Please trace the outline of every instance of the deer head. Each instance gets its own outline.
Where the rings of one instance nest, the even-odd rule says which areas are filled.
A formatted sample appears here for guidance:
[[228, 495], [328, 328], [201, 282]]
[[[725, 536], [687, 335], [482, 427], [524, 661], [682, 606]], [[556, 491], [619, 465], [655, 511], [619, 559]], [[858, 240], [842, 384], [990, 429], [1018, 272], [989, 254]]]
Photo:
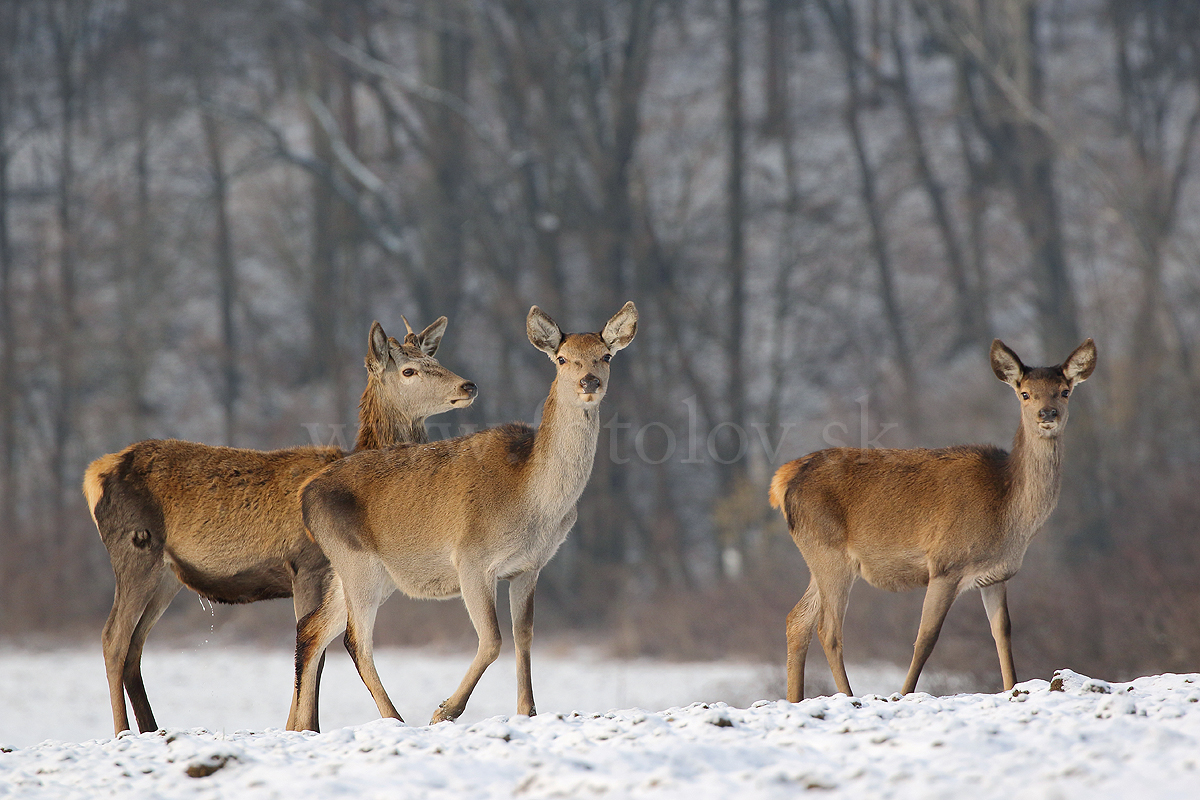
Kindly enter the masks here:
[[388, 336], [377, 320], [371, 327], [368, 342], [368, 352], [365, 361], [370, 381], [376, 384], [379, 392], [385, 396], [387, 404], [409, 419], [423, 418], [454, 408], [464, 408], [470, 405], [478, 392], [476, 385], [449, 371], [434, 358], [447, 324], [447, 318], [442, 316], [417, 335], [404, 320], [408, 331], [402, 342]]
[[637, 310], [632, 302], [628, 302], [606, 324], [601, 333], [564, 334], [556, 322], [535, 305], [530, 309], [527, 319], [527, 332], [530, 342], [549, 356], [557, 368], [557, 381], [560, 393], [573, 389], [569, 396], [586, 409], [598, 405], [606, 393], [609, 374], [609, 363], [614, 353], [628, 346], [636, 334], [638, 318]]
[[1089, 338], [1075, 349], [1061, 365], [1049, 367], [1026, 367], [1017, 355], [999, 339], [994, 340], [991, 347], [991, 364], [996, 376], [1013, 387], [1021, 404], [1023, 427], [1043, 438], [1055, 438], [1064, 430], [1068, 415], [1068, 401], [1074, 387], [1088, 378], [1094, 369], [1097, 355], [1093, 340]]

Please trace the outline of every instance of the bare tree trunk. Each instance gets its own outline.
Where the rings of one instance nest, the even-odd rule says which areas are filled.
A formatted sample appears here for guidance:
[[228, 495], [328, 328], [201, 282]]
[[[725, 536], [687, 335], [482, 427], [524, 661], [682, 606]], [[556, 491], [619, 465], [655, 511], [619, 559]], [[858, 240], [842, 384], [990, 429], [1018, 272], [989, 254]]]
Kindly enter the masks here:
[[[726, 219], [729, 238], [727, 264], [729, 280], [728, 336], [726, 348], [728, 362], [727, 395], [731, 422], [744, 428], [745, 412], [745, 387], [743, 345], [745, 294], [745, 239], [744, 167], [745, 157], [742, 87], [742, 13], [740, 0], [728, 0], [727, 4], [725, 109], [728, 141], [728, 164], [726, 180]], [[738, 462], [725, 471], [725, 486], [729, 489], [742, 469]]]
[[[780, 254], [773, 295], [770, 372], [771, 376], [770, 392], [764, 405], [764, 421], [767, 431], [777, 431], [782, 415], [782, 394], [789, 365], [784, 357], [789, 305], [789, 282], [798, 260], [796, 243], [799, 237], [801, 203], [799, 166], [796, 151], [796, 126], [792, 116], [789, 62], [783, 58], [778, 84], [777, 130], [783, 165], [784, 189], [783, 217], [780, 234]], [[766, 464], [768, 471], [772, 472], [777, 465]], [[782, 26], [787, 21], [785, 16], [776, 23]]]
[[[338, 201], [335, 206], [335, 222], [338, 235], [338, 254], [343, 288], [337, 298], [338, 318], [335, 322], [335, 332], [339, 335], [335, 342], [335, 358], [332, 368], [335, 407], [341, 413], [352, 414], [356, 394], [349, 379], [350, 369], [354, 367], [353, 359], [346, 357], [347, 333], [349, 341], [358, 344], [363, 332], [369, 330], [369, 325], [364, 318], [360, 327], [354, 331], [345, 331], [346, 325], [357, 317], [351, 309], [351, 296], [356, 290], [370, 292], [369, 287], [360, 279], [362, 270], [360, 254], [362, 242], [357, 218], [345, 202]], [[359, 123], [355, 98], [355, 78], [350, 68], [344, 64], [338, 73], [339, 87], [339, 127], [346, 145], [352, 153], [357, 154], [359, 150]], [[346, 35], [350, 34], [351, 25], [349, 20], [342, 20]], [[349, 6], [342, 8], [342, 15], [348, 16], [351, 10]]]
[[[1041, 47], [1038, 37], [1038, 6], [1030, 0], [1007, 0], [994, 4], [973, 0], [965, 12], [951, 4], [942, 11], [954, 20], [952, 30], [959, 31], [953, 45], [961, 52], [959, 56], [983, 70], [982, 102], [974, 102], [978, 126], [1013, 196], [1015, 213], [1024, 230], [1030, 248], [1035, 312], [1046, 353], [1070, 352], [1081, 340], [1076, 302], [1070, 276], [1057, 189], [1054, 184], [1056, 155], [1054, 143], [1034, 115], [1043, 114], [1044, 100]], [[974, 38], [974, 45], [965, 45], [961, 37], [964, 26]]]
[[[16, 466], [18, 449], [15, 420], [19, 393], [16, 383], [15, 356], [16, 352], [12, 274], [14, 265], [11, 246], [9, 214], [10, 205], [8, 120], [14, 105], [11, 60], [16, 50], [17, 20], [12, 5], [0, 10], [0, 30], [4, 31], [0, 55], [0, 541], [8, 543], [16, 536], [17, 514]], [[7, 569], [0, 572], [0, 583], [7, 577]], [[6, 566], [14, 559], [5, 559]]]
[[843, 72], [847, 90], [847, 99], [843, 117], [859, 171], [860, 197], [869, 222], [871, 250], [877, 270], [879, 296], [887, 328], [891, 337], [902, 388], [902, 411], [911, 436], [915, 441], [920, 439], [921, 423], [916, 396], [917, 378], [895, 286], [896, 281], [886, 224], [877, 194], [875, 169], [870, 162], [860, 116], [864, 103], [860, 87], [860, 57], [858, 53], [858, 34], [853, 9], [847, 0], [820, 0], [820, 5], [829, 22], [842, 57]]
[[956, 78], [956, 106], [954, 124], [967, 183], [964, 199], [967, 217], [969, 264], [970, 277], [966, 282], [968, 286], [973, 285], [978, 293], [980, 313], [984, 316], [985, 331], [990, 329], [988, 308], [989, 294], [986, 238], [987, 234], [986, 214], [988, 210], [990, 183], [986, 176], [986, 165], [976, 153], [973, 141], [968, 66], [960, 60], [955, 66]]
[[212, 207], [215, 224], [214, 255], [218, 288], [218, 308], [221, 325], [221, 368], [222, 380], [221, 402], [223, 410], [225, 443], [230, 446], [236, 446], [238, 434], [237, 406], [240, 378], [237, 362], [237, 347], [235, 321], [235, 305], [237, 290], [236, 269], [229, 216], [228, 175], [225, 164], [225, 146], [219, 122], [210, 111], [201, 111], [201, 120], [209, 163], [209, 171], [212, 184]]
[[788, 11], [792, 4], [789, 0], [766, 0], [764, 36], [765, 42], [764, 92], [766, 103], [766, 108], [761, 130], [764, 136], [778, 137], [783, 134], [788, 105], [788, 82], [790, 43], [788, 24]]
[[60, 537], [66, 529], [66, 490], [74, 426], [75, 404], [79, 381], [76, 358], [79, 328], [76, 298], [76, 256], [77, 236], [73, 197], [75, 189], [75, 120], [77, 101], [76, 62], [86, 11], [74, 3], [51, 6], [50, 17], [52, 28], [57, 96], [60, 115], [59, 170], [56, 192], [56, 208], [60, 239], [59, 266], [59, 314], [55, 337], [55, 356], [59, 377], [58, 395], [53, 412], [51, 466], [51, 520]]
[[[444, 101], [420, 103], [427, 130], [425, 153], [431, 175], [426, 200], [429, 205], [421, 220], [421, 245], [427, 274], [438, 277], [429, 283], [430, 296], [423, 299], [426, 317], [444, 314], [456, 317], [461, 306], [464, 269], [464, 240], [469, 164], [468, 127], [461, 110]], [[462, 0], [424, 0], [422, 7], [427, 28], [421, 35], [421, 69], [424, 81], [441, 95], [467, 105], [472, 42], [467, 29], [467, 15]]]
[[[314, 175], [311, 180], [310, 228], [311, 232], [311, 278], [308, 303], [311, 339], [309, 344], [307, 378], [320, 382], [335, 379], [338, 356], [337, 343], [339, 296], [338, 246], [336, 228], [336, 208], [338, 203], [334, 187], [323, 177]], [[310, 102], [328, 108], [331, 100], [334, 67], [331, 61], [333, 57], [324, 44], [314, 41], [310, 47], [311, 72], [306, 87], [311, 97]], [[320, 109], [310, 107], [308, 117], [310, 144], [315, 162], [326, 165], [331, 176], [339, 172], [330, 133], [319, 120]], [[329, 25], [329, 14], [337, 14], [328, 3], [321, 3], [321, 13]], [[343, 409], [335, 404], [334, 415], [340, 414]]]
[[146, 319], [151, 309], [149, 284], [154, 271], [151, 227], [153, 223], [150, 192], [150, 107], [151, 97], [146, 33], [141, 23], [145, 7], [133, 17], [135, 56], [133, 83], [135, 147], [133, 169], [136, 182], [135, 228], [132, 234], [132, 259], [128, 264], [122, 287], [124, 308], [122, 333], [126, 403], [131, 439], [144, 439], [146, 414], [145, 385], [151, 351]]
[[967, 267], [966, 258], [947, 203], [945, 186], [936, 174], [930, 158], [921, 125], [920, 114], [909, 77], [908, 68], [908, 55], [903, 44], [900, 20], [894, 19], [890, 27], [890, 41], [896, 73], [890, 84], [898, 100], [910, 146], [917, 175], [929, 201], [933, 219], [942, 241], [944, 253], [954, 287], [958, 333], [957, 341], [950, 346], [950, 352], [962, 347], [971, 347], [978, 350], [986, 348], [992, 337], [985, 298], [975, 277]]
[[[561, 267], [561, 245], [566, 213], [554, 188], [555, 162], [544, 154], [546, 119], [529, 106], [538, 89], [547, 94], [545, 101], [548, 108], [559, 108], [557, 97], [552, 93], [557, 83], [546, 79], [554, 74], [543, 34], [545, 20], [534, 15], [532, 7], [525, 5], [511, 7], [512, 24], [506, 32], [497, 23], [497, 14], [485, 13], [476, 5], [473, 18], [480, 31], [477, 44], [483, 49], [482, 62], [495, 64], [493, 83], [498, 109], [510, 145], [515, 152], [539, 155], [522, 159], [518, 172], [523, 205], [528, 214], [525, 226], [534, 243], [528, 270], [535, 275], [539, 302], [549, 309], [564, 308], [564, 282]], [[518, 268], [512, 260], [520, 258], [514, 251], [500, 274], [512, 281]], [[567, 143], [559, 138], [557, 145]]]

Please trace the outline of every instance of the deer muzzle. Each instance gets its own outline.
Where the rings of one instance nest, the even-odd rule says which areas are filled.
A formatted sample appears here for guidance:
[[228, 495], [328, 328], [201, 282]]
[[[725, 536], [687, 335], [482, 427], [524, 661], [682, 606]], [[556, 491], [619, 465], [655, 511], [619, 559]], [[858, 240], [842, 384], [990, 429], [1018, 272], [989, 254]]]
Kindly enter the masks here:
[[463, 395], [450, 401], [451, 405], [456, 405], [461, 402], [466, 406], [471, 404], [473, 400], [478, 394], [478, 388], [476, 384], [470, 381], [466, 381], [460, 385], [459, 390]]

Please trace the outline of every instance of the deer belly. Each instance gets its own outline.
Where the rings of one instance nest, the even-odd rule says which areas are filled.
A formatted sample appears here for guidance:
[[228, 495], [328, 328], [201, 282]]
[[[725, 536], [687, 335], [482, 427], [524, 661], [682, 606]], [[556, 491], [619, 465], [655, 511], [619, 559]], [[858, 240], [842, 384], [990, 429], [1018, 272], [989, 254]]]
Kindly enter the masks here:
[[448, 599], [458, 596], [461, 592], [459, 577], [456, 570], [447, 562], [425, 564], [425, 569], [415, 563], [411, 563], [398, 570], [394, 564], [388, 564], [388, 570], [397, 588], [407, 596], [420, 599]]
[[873, 550], [862, 552], [850, 552], [858, 568], [858, 572], [865, 581], [874, 587], [890, 591], [905, 591], [926, 586], [929, 580], [929, 568], [925, 554], [918, 550], [890, 550], [886, 552]]
[[233, 563], [188, 561], [168, 553], [167, 562], [181, 583], [201, 595], [215, 602], [231, 604], [239, 604], [271, 599], [291, 597], [292, 593], [292, 574], [281, 560], [270, 560], [253, 562], [239, 561]]

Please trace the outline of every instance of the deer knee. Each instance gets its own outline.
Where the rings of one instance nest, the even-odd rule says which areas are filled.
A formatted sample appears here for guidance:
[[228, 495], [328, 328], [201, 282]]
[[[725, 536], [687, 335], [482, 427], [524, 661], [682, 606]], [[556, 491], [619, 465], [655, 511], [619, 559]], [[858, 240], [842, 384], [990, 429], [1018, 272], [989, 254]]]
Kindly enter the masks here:
[[128, 651], [131, 641], [131, 627], [114, 614], [109, 617], [102, 631], [102, 648], [106, 656], [110, 654], [124, 653]]
[[806, 597], [799, 602], [788, 614], [786, 618], [786, 629], [789, 636], [800, 635], [812, 624], [813, 615], [819, 611], [819, 606]]
[[478, 657], [487, 664], [491, 664], [497, 660], [500, 654], [501, 648], [501, 640], [499, 636], [489, 636], [480, 638], [478, 653]]
[[842, 645], [841, 636], [841, 632], [838, 626], [827, 621], [818, 626], [818, 634], [825, 649], [829, 651], [840, 651]]
[[786, 627], [789, 635], [801, 624], [804, 616], [802, 606], [798, 605], [789, 611], [786, 617]]
[[[323, 654], [325, 648], [336, 635], [337, 631], [330, 631], [321, 613], [323, 607], [318, 607], [304, 617], [297, 625], [295, 660], [295, 666], [298, 682], [301, 674], [307, 666], [311, 664], [318, 655]], [[349, 641], [346, 648], [350, 650]]]

